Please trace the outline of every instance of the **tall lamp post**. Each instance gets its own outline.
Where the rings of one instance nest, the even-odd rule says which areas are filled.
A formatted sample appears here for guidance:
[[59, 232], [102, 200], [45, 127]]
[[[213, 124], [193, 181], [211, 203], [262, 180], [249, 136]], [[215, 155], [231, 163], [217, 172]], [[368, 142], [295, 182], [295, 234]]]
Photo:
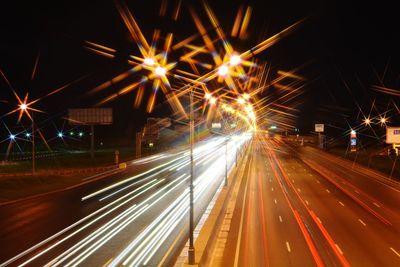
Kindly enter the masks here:
[[194, 171], [193, 153], [194, 131], [193, 108], [193, 90], [191, 87], [190, 92], [190, 127], [190, 138], [189, 136], [190, 142], [190, 184], [189, 188], [190, 194], [190, 216], [189, 221], [190, 219], [189, 226], [189, 245], [188, 254], [189, 262], [190, 266], [195, 264], [195, 257], [194, 238], [193, 234], [194, 230], [194, 206], [193, 199], [194, 199], [193, 195], [194, 187], [193, 189]]
[[[31, 135], [32, 141], [32, 174], [34, 175], [36, 171], [35, 158], [35, 135], [34, 137], [35, 130], [35, 126], [34, 122], [33, 111], [32, 112], [31, 118], [32, 124], [32, 131]], [[22, 102], [19, 106], [19, 107], [21, 114], [25, 112], [27, 112], [28, 106], [26, 103], [27, 102]]]

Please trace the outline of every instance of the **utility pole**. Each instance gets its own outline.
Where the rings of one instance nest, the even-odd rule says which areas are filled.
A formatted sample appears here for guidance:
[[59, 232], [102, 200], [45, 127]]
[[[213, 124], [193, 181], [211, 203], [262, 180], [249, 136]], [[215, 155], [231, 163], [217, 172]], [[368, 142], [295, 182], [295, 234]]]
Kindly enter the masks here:
[[32, 141], [32, 175], [35, 175], [36, 170], [35, 161], [35, 127], [33, 113], [32, 114], [32, 131], [31, 135]]
[[194, 238], [193, 233], [194, 235], [194, 205], [193, 200], [194, 202], [193, 191], [194, 170], [193, 153], [194, 130], [193, 109], [193, 88], [191, 88], [190, 91], [190, 139], [190, 189], [189, 187], [190, 195], [190, 213], [189, 218], [190, 222], [189, 223], [189, 247], [188, 252], [189, 264], [194, 266], [195, 262], [195, 257]]
[[91, 129], [90, 127], [91, 131], [90, 129], [91, 142], [90, 153], [92, 160], [94, 157], [94, 124], [92, 124], [90, 125]]
[[225, 186], [228, 186], [228, 160], [227, 155], [228, 157], [227, 149], [228, 143], [228, 139], [226, 136], [225, 143]]

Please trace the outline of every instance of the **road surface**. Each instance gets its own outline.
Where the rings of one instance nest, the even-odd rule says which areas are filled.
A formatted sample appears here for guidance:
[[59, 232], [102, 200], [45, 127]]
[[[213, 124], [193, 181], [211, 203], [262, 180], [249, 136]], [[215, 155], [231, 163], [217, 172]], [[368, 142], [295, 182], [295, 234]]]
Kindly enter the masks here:
[[339, 159], [313, 148], [289, 145], [280, 140], [268, 139], [259, 135], [251, 143], [251, 156], [247, 158], [244, 174], [241, 178], [238, 194], [227, 236], [219, 234], [219, 239], [225, 238], [224, 249], [220, 256], [213, 256], [210, 266], [364, 266], [400, 266], [400, 191], [396, 188], [379, 181], [371, 171], [351, 168], [351, 163]]

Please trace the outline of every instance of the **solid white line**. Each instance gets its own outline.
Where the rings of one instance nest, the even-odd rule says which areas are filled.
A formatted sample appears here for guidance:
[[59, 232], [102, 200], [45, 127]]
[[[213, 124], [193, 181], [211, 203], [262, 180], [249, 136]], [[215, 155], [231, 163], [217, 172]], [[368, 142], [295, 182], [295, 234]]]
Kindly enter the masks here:
[[357, 220], [364, 226], [366, 226], [366, 224], [360, 219]]
[[317, 219], [318, 220], [321, 225], [322, 223], [322, 222], [318, 216]]
[[395, 250], [394, 248], [390, 247], [390, 251], [391, 249], [393, 253], [394, 252], [398, 257], [400, 257], [400, 253]]
[[336, 247], [340, 254], [343, 255], [343, 252], [340, 248], [338, 244], [335, 244]]
[[288, 241], [286, 241], [286, 245], [288, 252], [292, 252], [291, 251], [290, 245]]
[[341, 201], [339, 201], [340, 205], [345, 206]]
[[279, 214], [279, 219], [281, 223], [283, 222], [282, 218]]
[[375, 205], [377, 207], [382, 207], [380, 205], [374, 202], [373, 201], [373, 205]]

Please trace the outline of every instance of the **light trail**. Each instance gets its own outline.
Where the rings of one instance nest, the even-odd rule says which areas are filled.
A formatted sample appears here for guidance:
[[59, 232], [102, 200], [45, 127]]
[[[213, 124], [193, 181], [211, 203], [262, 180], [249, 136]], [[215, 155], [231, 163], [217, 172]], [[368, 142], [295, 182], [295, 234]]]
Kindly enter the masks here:
[[[110, 240], [122, 231], [141, 215], [159, 203], [174, 190], [180, 188], [188, 179], [190, 175], [182, 174], [157, 190], [151, 195], [140, 203], [135, 204], [119, 214], [91, 233], [48, 262], [46, 266], [75, 266], [86, 260], [96, 251], [101, 248]], [[89, 229], [112, 213], [126, 205], [131, 201], [165, 182], [166, 178], [161, 179], [152, 179], [134, 190], [129, 192], [66, 228], [0, 265], [5, 266], [24, 257], [50, 242], [54, 241], [23, 262], [18, 266], [26, 266], [78, 234]], [[145, 246], [145, 250], [138, 254], [139, 260], [147, 264], [165, 240], [182, 220], [188, 209], [188, 188], [187, 187], [176, 200], [157, 219], [152, 221], [143, 233], [142, 238], [146, 237], [148, 241]], [[211, 156], [219, 157], [195, 180], [195, 189], [194, 196], [196, 201], [203, 197], [206, 193], [224, 172], [225, 157], [221, 156], [225, 145], [215, 146], [223, 143], [226, 138], [217, 138], [197, 147], [195, 158], [200, 161]], [[239, 137], [233, 136], [234, 143], [228, 145], [228, 161], [233, 164], [235, 156], [234, 152], [251, 137], [247, 136]], [[177, 153], [178, 158], [167, 162], [171, 165], [181, 164], [188, 155], [185, 151]], [[133, 185], [129, 185], [103, 197], [100, 202], [123, 191]], [[162, 169], [146, 177], [142, 172], [144, 179], [150, 179], [161, 173]], [[58, 240], [54, 240], [67, 232], [67, 235]], [[170, 167], [165, 164], [165, 170]], [[80, 225], [80, 228], [73, 229]]]

